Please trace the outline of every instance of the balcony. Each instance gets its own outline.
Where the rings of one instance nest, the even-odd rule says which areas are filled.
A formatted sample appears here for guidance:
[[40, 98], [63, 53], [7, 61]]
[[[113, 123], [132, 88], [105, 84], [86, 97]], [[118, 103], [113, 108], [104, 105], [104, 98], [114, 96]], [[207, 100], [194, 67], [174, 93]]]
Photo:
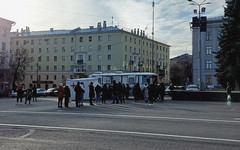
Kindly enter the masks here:
[[74, 71], [74, 73], [86, 73], [86, 69], [82, 68], [75, 68]]
[[82, 60], [77, 60], [77, 64], [84, 64], [84, 61]]

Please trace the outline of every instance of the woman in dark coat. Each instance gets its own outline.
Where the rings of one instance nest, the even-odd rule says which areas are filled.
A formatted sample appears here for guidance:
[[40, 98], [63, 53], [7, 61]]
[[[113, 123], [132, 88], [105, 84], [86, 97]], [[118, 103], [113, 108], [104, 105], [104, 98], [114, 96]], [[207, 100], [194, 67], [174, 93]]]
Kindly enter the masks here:
[[93, 98], [95, 97], [94, 86], [93, 87], [93, 83], [92, 81], [89, 85], [89, 101], [90, 105], [94, 105], [92, 102]]

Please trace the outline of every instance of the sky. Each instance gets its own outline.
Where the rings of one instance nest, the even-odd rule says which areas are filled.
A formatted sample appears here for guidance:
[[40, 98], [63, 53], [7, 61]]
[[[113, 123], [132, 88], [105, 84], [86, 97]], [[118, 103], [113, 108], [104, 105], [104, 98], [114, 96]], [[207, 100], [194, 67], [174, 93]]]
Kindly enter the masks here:
[[[134, 28], [141, 30], [145, 30], [146, 35], [150, 38], [152, 38], [152, 27], [153, 9], [152, 4], [153, 0], [0, 0], [1, 9], [0, 10], [0, 17], [6, 19], [13, 21], [16, 23], [12, 28], [12, 32], [22, 28], [25, 29], [27, 25], [31, 31], [37, 31], [48, 30], [53, 27], [55, 30], [62, 29], [74, 29], [78, 27], [83, 28], [89, 28], [89, 26], [95, 26], [96, 28], [98, 22], [107, 21], [107, 26], [113, 25], [130, 32]], [[170, 58], [176, 57], [186, 53], [192, 54], [192, 34], [189, 23], [192, 17], [197, 16], [192, 12], [199, 7], [195, 5], [190, 5], [191, 3], [187, 0], [155, 0], [154, 15], [154, 40], [170, 45]], [[224, 15], [225, 0], [206, 0], [206, 2], [211, 2], [211, 4], [200, 6], [202, 7], [206, 7], [206, 12], [200, 15], [205, 15], [209, 18], [217, 17]], [[195, 0], [195, 2], [199, 3], [203, 2], [203, 0]]]

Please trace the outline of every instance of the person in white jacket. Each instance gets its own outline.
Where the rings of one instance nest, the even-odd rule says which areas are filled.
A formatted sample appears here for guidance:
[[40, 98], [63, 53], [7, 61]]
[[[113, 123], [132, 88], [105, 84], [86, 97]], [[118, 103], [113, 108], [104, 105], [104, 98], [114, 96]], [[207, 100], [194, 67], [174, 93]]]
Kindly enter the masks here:
[[147, 104], [148, 102], [148, 92], [149, 88], [147, 82], [144, 86], [143, 90], [144, 94], [144, 99]]

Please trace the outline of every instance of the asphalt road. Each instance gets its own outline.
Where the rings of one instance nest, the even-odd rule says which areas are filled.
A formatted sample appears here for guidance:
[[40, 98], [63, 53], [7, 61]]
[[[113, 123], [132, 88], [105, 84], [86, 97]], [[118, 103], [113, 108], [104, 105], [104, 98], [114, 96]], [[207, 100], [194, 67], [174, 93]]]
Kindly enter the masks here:
[[0, 98], [0, 150], [81, 150], [79, 149], [89, 150], [173, 150], [240, 150], [240, 103], [232, 103], [231, 105], [221, 102], [200, 102], [176, 101], [166, 100], [164, 103], [160, 102], [154, 103], [154, 105], [150, 106], [142, 101], [136, 103], [132, 100], [122, 104], [110, 104], [111, 100], [106, 104], [91, 106], [90, 107], [86, 101], [85, 106], [78, 108], [74, 107], [74, 102], [70, 103], [70, 108], [57, 108], [57, 97], [46, 97], [39, 98], [37, 102], [33, 102], [29, 105], [21, 104], [15, 105], [15, 98]]

